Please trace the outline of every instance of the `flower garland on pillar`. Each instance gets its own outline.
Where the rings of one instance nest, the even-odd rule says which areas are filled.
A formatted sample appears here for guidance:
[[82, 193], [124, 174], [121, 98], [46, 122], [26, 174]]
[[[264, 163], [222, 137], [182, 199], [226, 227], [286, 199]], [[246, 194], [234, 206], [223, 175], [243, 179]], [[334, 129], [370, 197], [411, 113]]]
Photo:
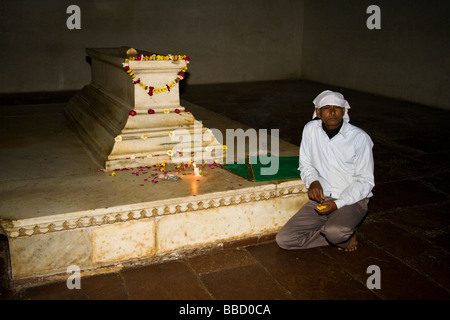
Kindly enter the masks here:
[[165, 92], [169, 92], [176, 84], [184, 78], [187, 70], [187, 66], [180, 71], [175, 79], [161, 88], [155, 88], [154, 86], [150, 86], [141, 82], [140, 78], [136, 78], [132, 70], [129, 66], [129, 61], [156, 61], [173, 60], [171, 61], [184, 60], [188, 64], [190, 61], [189, 57], [185, 55], [172, 55], [170, 54], [166, 56], [158, 55], [154, 54], [150, 56], [141, 54], [124, 60], [126, 61], [122, 64], [124, 69], [129, 75], [133, 80], [135, 85], [138, 85], [147, 91], [148, 95], [151, 96], [154, 94]]
[[[155, 88], [154, 86], [150, 86], [142, 82], [140, 78], [136, 78], [136, 77], [129, 65], [129, 61], [158, 61], [173, 60], [171, 61], [183, 60], [187, 62], [185, 63], [189, 65], [190, 59], [187, 55], [172, 55], [170, 54], [166, 56], [158, 55], [154, 54], [150, 56], [141, 54], [129, 58], [125, 60], [122, 64], [124, 70], [133, 80], [134, 84], [139, 86], [146, 90], [149, 96], [154, 96], [152, 95], [164, 92], [168, 92], [180, 81], [185, 78], [185, 74], [187, 70], [187, 66], [180, 71], [175, 79], [161, 88]], [[134, 117], [138, 113], [134, 110], [129, 111], [129, 116]], [[144, 133], [139, 137], [145, 141], [148, 137], [148, 135]], [[118, 135], [115, 139], [116, 142], [122, 142], [122, 136]], [[168, 149], [167, 155], [171, 157], [173, 156], [173, 151]], [[148, 114], [155, 114], [155, 110], [151, 109], [148, 109]], [[162, 111], [165, 113], [170, 113], [169, 109], [166, 108]], [[177, 114], [180, 114], [180, 110], [178, 108], [173, 111]], [[169, 131], [169, 136], [171, 137], [175, 134], [172, 130], [170, 133]], [[148, 153], [147, 158], [151, 158], [153, 155]], [[135, 155], [131, 155], [131, 159], [135, 159]], [[185, 108], [184, 112], [189, 112], [189, 110]]]

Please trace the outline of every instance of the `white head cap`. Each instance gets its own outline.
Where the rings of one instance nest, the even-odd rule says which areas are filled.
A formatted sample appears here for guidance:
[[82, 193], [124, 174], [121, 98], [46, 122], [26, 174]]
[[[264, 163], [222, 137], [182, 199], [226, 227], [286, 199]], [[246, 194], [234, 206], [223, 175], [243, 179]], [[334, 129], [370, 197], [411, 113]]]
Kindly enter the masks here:
[[[345, 108], [345, 113], [343, 117], [345, 121], [349, 122], [350, 120], [348, 113], [348, 109], [350, 109], [350, 107], [349, 103], [345, 100], [343, 95], [341, 93], [335, 92], [328, 90], [321, 92], [313, 101], [315, 108], [320, 108], [326, 105], [331, 105]], [[313, 120], [316, 116], [316, 111], [314, 110], [313, 117], [312, 116]]]

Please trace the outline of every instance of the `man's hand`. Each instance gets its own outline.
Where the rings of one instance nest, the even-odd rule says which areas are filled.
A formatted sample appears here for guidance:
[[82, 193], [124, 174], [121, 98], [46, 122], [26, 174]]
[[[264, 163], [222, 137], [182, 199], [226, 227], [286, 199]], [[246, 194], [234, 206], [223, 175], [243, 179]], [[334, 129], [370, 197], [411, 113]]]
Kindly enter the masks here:
[[310, 199], [318, 202], [321, 203], [325, 200], [322, 187], [319, 181], [316, 180], [310, 184], [308, 191], [308, 195]]
[[335, 202], [330, 200], [331, 201], [324, 201], [319, 204], [315, 209], [319, 214], [328, 214], [336, 210], [337, 210], [337, 206]]
[[310, 184], [308, 191], [308, 195], [310, 199], [315, 201], [319, 203], [317, 207], [314, 209], [320, 214], [328, 214], [336, 210], [337, 210], [337, 206], [334, 201], [325, 201], [325, 197], [324, 196], [322, 187], [319, 181], [316, 180]]

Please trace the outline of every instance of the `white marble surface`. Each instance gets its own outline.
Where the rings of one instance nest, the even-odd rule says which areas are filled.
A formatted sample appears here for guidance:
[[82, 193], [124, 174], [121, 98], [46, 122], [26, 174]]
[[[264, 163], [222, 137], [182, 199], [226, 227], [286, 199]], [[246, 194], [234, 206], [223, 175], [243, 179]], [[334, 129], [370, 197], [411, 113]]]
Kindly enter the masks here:
[[[63, 273], [70, 264], [77, 264], [84, 270], [92, 270], [126, 261], [173, 253], [183, 249], [197, 247], [276, 231], [306, 200], [304, 184], [299, 178], [281, 181], [251, 182], [218, 167], [204, 167], [201, 177], [194, 177], [192, 167], [181, 173], [181, 179], [177, 181], [159, 180], [154, 184], [149, 177], [162, 167], [152, 167], [145, 174], [139, 170], [115, 171], [116, 175], [111, 172], [99, 172], [100, 167], [70, 127], [68, 122], [63, 116], [63, 105], [32, 105], [0, 110], [0, 221], [0, 233], [8, 234], [13, 278], [17, 279]], [[243, 125], [187, 102], [182, 102], [210, 127], [222, 130], [229, 128], [247, 128]], [[298, 147], [281, 141], [280, 155], [297, 155]], [[165, 167], [168, 171], [175, 172], [174, 164]]]
[[[225, 170], [205, 168], [201, 180], [191, 179], [190, 175], [181, 176], [181, 180], [174, 182], [160, 180], [157, 184], [144, 180], [157, 171], [148, 170], [148, 175], [139, 175], [131, 174], [137, 170], [117, 172], [116, 176], [110, 176], [111, 172], [98, 172], [102, 168], [90, 155], [83, 144], [72, 130], [63, 115], [63, 105], [20, 106], [13, 110], [3, 110], [0, 114], [0, 196], [0, 219], [19, 220], [93, 210], [100, 208], [109, 208], [180, 197], [230, 190], [239, 190], [260, 185], [275, 184], [271, 182], [250, 182]], [[187, 102], [183, 102], [209, 127], [221, 130], [228, 128], [247, 128], [246, 126]], [[280, 145], [280, 154], [290, 156], [298, 154], [298, 147], [282, 141]], [[190, 174], [194, 171], [186, 171], [182, 173]], [[169, 170], [174, 170], [175, 166], [171, 165]]]
[[[179, 142], [171, 134], [181, 129], [193, 133], [199, 125], [201, 131], [207, 130], [200, 122], [196, 121], [194, 114], [185, 109], [180, 103], [179, 90], [179, 85], [176, 81], [179, 72], [187, 66], [186, 60], [172, 60], [152, 61], [146, 60], [125, 62], [125, 57], [118, 48], [99, 49], [86, 49], [91, 61], [91, 83], [83, 88], [81, 92], [71, 99], [66, 108], [66, 114], [72, 125], [77, 131], [80, 137], [99, 163], [108, 170], [143, 165], [147, 165], [165, 161], [172, 162], [172, 157], [169, 153], [176, 153], [175, 147], [179, 146]], [[207, 148], [221, 150], [222, 146], [214, 137], [210, 140], [204, 140], [195, 146], [190, 143], [185, 144], [183, 148], [189, 148], [190, 152]], [[164, 88], [168, 85], [174, 84], [170, 90], [149, 95], [148, 90], [133, 82], [138, 80], [142, 84], [157, 89]], [[133, 79], [123, 68], [123, 63], [127, 63], [135, 78]], [[221, 158], [214, 155], [213, 160]]]

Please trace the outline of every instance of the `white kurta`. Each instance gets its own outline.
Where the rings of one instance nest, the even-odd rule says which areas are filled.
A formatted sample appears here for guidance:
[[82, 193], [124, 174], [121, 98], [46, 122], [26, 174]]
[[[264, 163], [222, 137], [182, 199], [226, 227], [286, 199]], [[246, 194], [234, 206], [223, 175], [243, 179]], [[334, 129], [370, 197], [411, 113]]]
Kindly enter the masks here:
[[323, 129], [321, 120], [312, 120], [305, 125], [303, 132], [299, 156], [299, 168], [301, 177], [308, 188], [312, 182], [318, 180], [324, 191], [324, 196], [337, 199], [335, 202], [338, 208], [355, 203], [362, 199], [367, 198], [372, 196], [372, 190], [375, 185], [374, 178], [374, 164], [372, 151], [373, 143], [369, 135], [361, 129], [344, 120], [340, 132], [330, 139]]

